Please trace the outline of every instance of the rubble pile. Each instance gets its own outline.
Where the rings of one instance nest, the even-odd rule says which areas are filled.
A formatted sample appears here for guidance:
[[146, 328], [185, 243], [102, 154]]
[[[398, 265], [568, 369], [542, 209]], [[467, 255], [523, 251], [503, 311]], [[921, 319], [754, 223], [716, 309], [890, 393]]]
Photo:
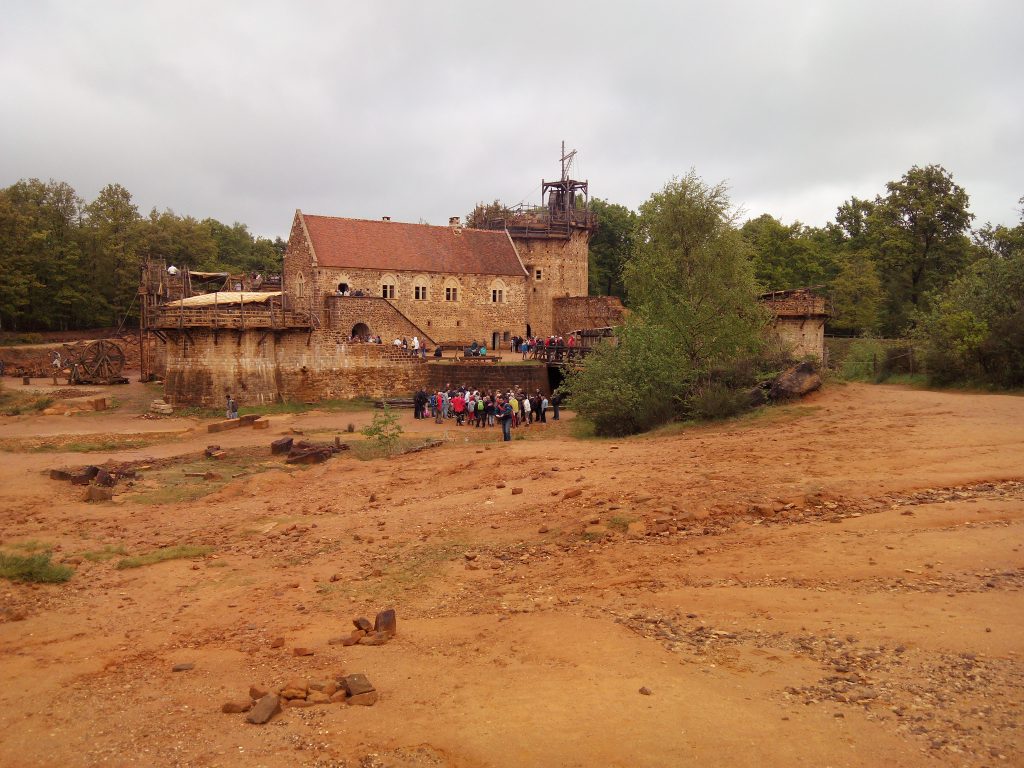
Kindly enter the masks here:
[[353, 619], [354, 628], [348, 637], [331, 639], [330, 644], [340, 644], [345, 646], [362, 645], [376, 646], [385, 644], [397, 634], [397, 624], [396, 613], [394, 609], [385, 609], [378, 613], [373, 624], [366, 617], [357, 617]]
[[137, 471], [127, 465], [115, 465], [104, 469], [93, 464], [77, 470], [53, 469], [49, 471], [50, 479], [71, 483], [72, 485], [87, 486], [87, 490], [85, 500], [90, 502], [111, 500], [113, 495], [113, 487], [123, 480], [133, 480], [137, 478]]
[[348, 450], [350, 446], [337, 440], [332, 444], [318, 444], [303, 440], [295, 442], [293, 437], [283, 437], [272, 442], [270, 446], [272, 455], [287, 454], [286, 464], [311, 464], [320, 463], [327, 460], [337, 453]]
[[250, 686], [247, 697], [225, 702], [220, 711], [229, 714], [246, 714], [246, 721], [253, 724], [265, 724], [284, 708], [300, 708], [341, 703], [350, 705], [373, 706], [379, 699], [379, 694], [364, 674], [347, 674], [339, 672], [328, 675], [325, 679], [313, 680], [294, 678], [271, 690], [259, 685]]

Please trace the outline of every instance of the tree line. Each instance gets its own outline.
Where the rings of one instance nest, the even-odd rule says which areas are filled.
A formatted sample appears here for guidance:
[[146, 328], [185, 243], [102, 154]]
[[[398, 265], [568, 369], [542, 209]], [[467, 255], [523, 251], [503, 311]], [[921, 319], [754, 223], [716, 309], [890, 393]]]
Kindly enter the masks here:
[[911, 339], [922, 354], [933, 383], [963, 382], [1004, 387], [1024, 387], [1024, 208], [1016, 227], [987, 224], [973, 231], [968, 195], [941, 166], [914, 167], [872, 200], [853, 198], [839, 206], [835, 220], [820, 228], [783, 223], [768, 214], [741, 223], [723, 184], [708, 185], [693, 172], [669, 182], [635, 211], [603, 200], [594, 201], [600, 224], [591, 243], [591, 292], [620, 295], [632, 312], [619, 332], [619, 345], [603, 347], [566, 380], [575, 405], [604, 434], [624, 434], [644, 430], [670, 419], [727, 415], [743, 408], [759, 383], [785, 363], [785, 351], [773, 346], [757, 296], [764, 291], [818, 285], [833, 301], [832, 330], [855, 335], [883, 334]]
[[120, 325], [127, 318], [130, 324], [138, 317], [137, 293], [142, 262], [148, 256], [164, 258], [167, 263], [207, 271], [279, 273], [286, 242], [254, 236], [243, 223], [225, 224], [209, 217], [201, 220], [154, 208], [148, 215], [141, 214], [129, 191], [119, 184], [106, 185], [90, 203], [85, 201], [64, 181], [22, 180], [0, 191], [0, 330], [63, 330]]
[[[833, 220], [818, 228], [797, 222], [787, 224], [767, 213], [739, 224], [739, 231], [749, 246], [756, 280], [764, 291], [817, 286], [832, 299], [834, 314], [829, 323], [830, 331], [843, 335], [877, 334], [894, 337], [904, 335], [918, 323], [922, 313], [932, 306], [932, 298], [973, 263], [998, 253], [1007, 256], [1022, 229], [986, 224], [973, 230], [968, 193], [939, 165], [911, 168], [898, 180], [886, 183], [885, 192], [872, 199], [851, 198], [840, 205]], [[592, 201], [600, 223], [591, 244], [591, 294], [613, 294], [631, 303], [621, 275], [635, 247], [639, 214], [622, 205], [599, 199]]]

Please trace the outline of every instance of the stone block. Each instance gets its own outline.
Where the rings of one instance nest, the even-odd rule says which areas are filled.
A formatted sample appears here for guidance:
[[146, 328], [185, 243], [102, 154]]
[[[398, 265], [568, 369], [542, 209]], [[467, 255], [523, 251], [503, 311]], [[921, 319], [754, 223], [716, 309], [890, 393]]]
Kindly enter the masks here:
[[256, 703], [248, 713], [246, 718], [247, 722], [254, 724], [263, 724], [267, 722], [276, 714], [280, 712], [281, 706], [279, 697], [273, 694], [268, 694], [256, 702]]
[[350, 697], [374, 691], [375, 689], [366, 676], [360, 673], [345, 675], [341, 681], [344, 688]]
[[295, 438], [289, 437], [284, 437], [276, 440], [271, 443], [271, 453], [274, 455], [290, 453]]
[[382, 632], [391, 637], [397, 635], [397, 622], [396, 611], [392, 607], [379, 612], [375, 619], [374, 626], [374, 630], [378, 632]]

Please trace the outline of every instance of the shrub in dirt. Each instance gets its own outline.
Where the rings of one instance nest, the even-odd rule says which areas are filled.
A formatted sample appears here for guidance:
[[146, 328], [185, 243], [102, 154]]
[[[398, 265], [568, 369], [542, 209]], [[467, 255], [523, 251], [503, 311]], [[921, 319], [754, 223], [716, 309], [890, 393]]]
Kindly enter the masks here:
[[15, 581], [42, 583], [58, 583], [67, 581], [74, 572], [72, 568], [53, 563], [48, 552], [24, 556], [0, 552], [0, 577]]
[[385, 455], [392, 453], [402, 434], [403, 430], [399, 423], [399, 416], [386, 404], [381, 411], [374, 414], [373, 421], [359, 432], [375, 443]]

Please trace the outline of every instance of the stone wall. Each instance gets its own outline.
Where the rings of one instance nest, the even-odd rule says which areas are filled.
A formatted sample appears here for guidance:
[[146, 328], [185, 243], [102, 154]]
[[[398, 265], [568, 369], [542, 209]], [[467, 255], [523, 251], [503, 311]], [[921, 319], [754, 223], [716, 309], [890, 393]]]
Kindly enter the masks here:
[[363, 332], [373, 336], [379, 335], [385, 343], [390, 343], [396, 338], [406, 338], [411, 345], [414, 336], [432, 347], [435, 342], [423, 329], [413, 323], [388, 301], [382, 298], [339, 296], [325, 296], [324, 302], [327, 308], [322, 318], [326, 327], [332, 331], [336, 331], [344, 338], [352, 334], [359, 324], [365, 325], [368, 330]]
[[627, 311], [617, 297], [597, 296], [555, 298], [553, 302], [553, 325], [555, 335], [566, 335], [577, 330], [620, 326]]
[[241, 405], [250, 405], [281, 401], [314, 401], [324, 399], [344, 399], [361, 396], [379, 398], [413, 391], [427, 380], [426, 363], [390, 346], [347, 342], [348, 332], [290, 330], [275, 332], [249, 331], [220, 331], [194, 329], [188, 335], [171, 333], [166, 350], [165, 393], [173, 404], [219, 407], [230, 392]]
[[[362, 269], [316, 268], [314, 281], [321, 304], [330, 306], [340, 285], [345, 284], [352, 290], [360, 290], [369, 297], [381, 298], [383, 284], [394, 285], [394, 297], [386, 300], [413, 324], [438, 343], [468, 343], [474, 340], [492, 345], [495, 332], [502, 339], [525, 332], [526, 302], [526, 276], [506, 276], [466, 274], [455, 275]], [[447, 288], [455, 288], [455, 301], [447, 300]], [[416, 299], [416, 287], [424, 288], [426, 298]], [[385, 334], [368, 322], [372, 333]], [[494, 302], [494, 290], [500, 291], [500, 301]]]
[[546, 336], [555, 332], [555, 323], [553, 315], [553, 300], [557, 298], [586, 296], [588, 292], [588, 273], [589, 233], [584, 230], [574, 230], [569, 239], [547, 238], [514, 238], [516, 247], [529, 275], [527, 286], [527, 319], [530, 333], [537, 336]]
[[822, 362], [826, 360], [824, 336], [825, 317], [800, 318], [778, 317], [774, 320], [773, 329], [776, 334], [796, 358], [813, 357]]
[[505, 392], [513, 388], [531, 392], [539, 390], [546, 394], [550, 394], [547, 366], [542, 363], [523, 365], [506, 365], [495, 363], [433, 363], [428, 366], [430, 388], [433, 392], [447, 386], [458, 387], [465, 385], [473, 389]]

